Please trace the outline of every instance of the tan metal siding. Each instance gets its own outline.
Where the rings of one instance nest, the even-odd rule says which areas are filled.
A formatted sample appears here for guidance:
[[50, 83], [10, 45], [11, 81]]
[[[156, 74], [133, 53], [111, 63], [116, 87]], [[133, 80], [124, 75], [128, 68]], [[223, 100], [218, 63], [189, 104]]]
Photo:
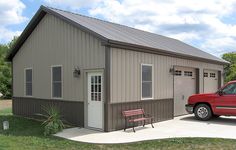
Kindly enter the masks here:
[[[63, 21], [51, 15], [47, 14], [41, 21], [13, 59], [14, 75], [13, 74], [14, 82], [14, 97], [24, 97], [24, 71], [23, 73], [24, 68], [31, 67], [33, 68], [33, 97], [37, 98], [46, 99], [51, 99], [51, 74], [50, 69], [51, 65], [63, 65], [63, 99], [74, 101], [82, 101], [85, 99], [83, 83], [85, 78], [83, 72], [84, 69], [96, 69], [105, 67], [105, 47], [101, 45], [101, 41], [96, 38], [90, 34], [86, 33]], [[73, 77], [73, 73], [74, 67], [78, 66], [82, 70], [81, 75], [78, 79]]]
[[223, 66], [219, 65], [202, 62], [177, 58], [166, 56], [153, 54], [134, 51], [121, 49], [117, 48], [111, 48], [111, 91], [111, 103], [130, 102], [139, 101], [141, 98], [141, 64], [144, 63], [149, 64], [153, 64], [154, 78], [154, 99], [166, 99], [173, 98], [173, 75], [168, 71], [175, 66], [183, 66], [188, 67], [199, 68], [200, 80], [199, 78], [200, 84], [199, 86], [200, 92], [203, 92], [203, 69], [208, 69], [206, 68], [223, 71]]

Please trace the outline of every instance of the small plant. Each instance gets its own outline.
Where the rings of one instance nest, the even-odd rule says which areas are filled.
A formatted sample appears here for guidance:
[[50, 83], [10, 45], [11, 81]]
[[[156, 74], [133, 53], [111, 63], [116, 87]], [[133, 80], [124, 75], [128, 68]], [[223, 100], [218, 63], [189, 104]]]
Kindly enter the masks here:
[[44, 118], [45, 118], [45, 119], [42, 124], [44, 125], [44, 135], [46, 136], [57, 133], [58, 132], [63, 130], [64, 129], [64, 125], [62, 119], [61, 121], [61, 117], [60, 112], [58, 108], [54, 106], [49, 106], [51, 107], [43, 107], [43, 109], [45, 112], [45, 114], [37, 114], [40, 116]]

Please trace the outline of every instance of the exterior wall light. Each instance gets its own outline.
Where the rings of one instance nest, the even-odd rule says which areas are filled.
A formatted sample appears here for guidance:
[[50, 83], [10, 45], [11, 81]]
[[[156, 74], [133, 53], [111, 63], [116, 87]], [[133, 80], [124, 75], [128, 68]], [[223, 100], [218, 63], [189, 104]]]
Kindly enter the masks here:
[[172, 76], [174, 73], [174, 68], [170, 68], [169, 71], [169, 72]]
[[79, 77], [81, 73], [79, 67], [76, 67], [73, 72], [74, 77], [78, 78]]

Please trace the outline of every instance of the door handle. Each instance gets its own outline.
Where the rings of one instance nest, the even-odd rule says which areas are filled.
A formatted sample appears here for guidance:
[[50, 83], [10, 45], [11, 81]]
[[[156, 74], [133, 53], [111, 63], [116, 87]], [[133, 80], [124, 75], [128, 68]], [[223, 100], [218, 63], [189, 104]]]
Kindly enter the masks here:
[[182, 100], [184, 100], [185, 96], [183, 94], [182, 96]]

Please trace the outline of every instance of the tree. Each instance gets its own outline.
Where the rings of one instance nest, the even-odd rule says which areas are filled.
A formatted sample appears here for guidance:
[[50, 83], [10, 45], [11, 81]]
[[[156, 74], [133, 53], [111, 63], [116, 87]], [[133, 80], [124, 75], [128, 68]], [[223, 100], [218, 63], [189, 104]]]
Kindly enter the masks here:
[[8, 54], [15, 43], [17, 39], [17, 37], [13, 37], [15, 38], [10, 42], [7, 44], [0, 44], [0, 91], [3, 95], [3, 98], [6, 99], [11, 98], [12, 94], [12, 79], [11, 68], [11, 64], [8, 62], [6, 62], [6, 58], [7, 54]]
[[236, 52], [230, 52], [232, 53], [227, 53], [223, 54], [222, 58], [227, 61], [231, 63], [230, 64], [225, 66], [224, 68], [225, 74], [225, 81], [228, 82], [232, 80], [236, 80]]

